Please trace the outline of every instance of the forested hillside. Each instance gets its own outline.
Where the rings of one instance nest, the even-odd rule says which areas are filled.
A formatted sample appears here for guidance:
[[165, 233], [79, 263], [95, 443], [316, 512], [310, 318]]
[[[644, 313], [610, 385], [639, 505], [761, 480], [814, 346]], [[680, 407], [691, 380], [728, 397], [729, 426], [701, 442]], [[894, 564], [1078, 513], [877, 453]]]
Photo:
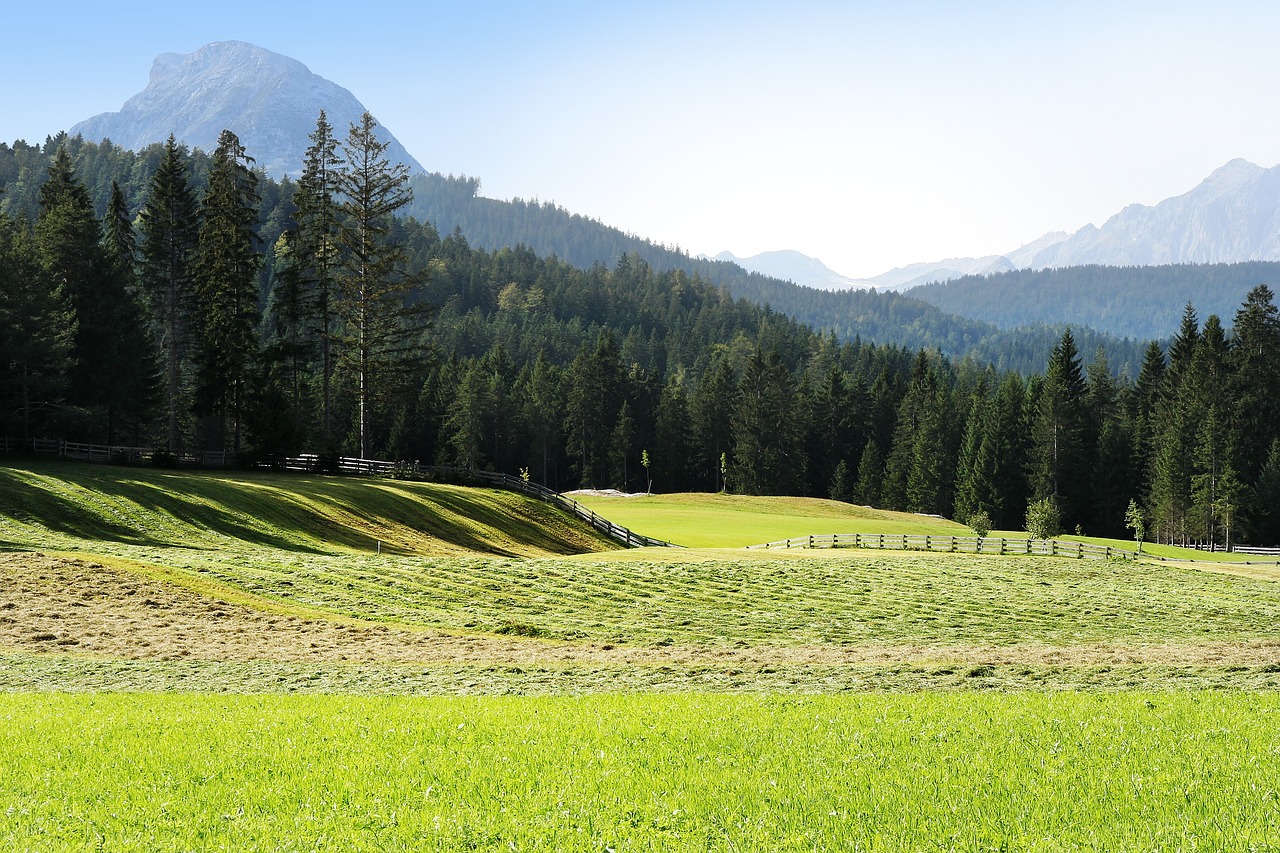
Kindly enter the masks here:
[[[478, 196], [478, 180], [419, 173], [408, 180], [411, 200], [398, 214], [431, 224], [441, 234], [461, 233], [473, 247], [493, 250], [524, 245], [543, 257], [553, 256], [583, 270], [598, 264], [612, 267], [622, 255], [631, 255], [659, 272], [678, 271], [728, 289], [730, 295], [766, 305], [820, 331], [834, 331], [840, 340], [864, 340], [915, 348], [934, 348], [952, 358], [971, 358], [1027, 374], [1039, 370], [1066, 325], [1056, 321], [1010, 332], [993, 325], [944, 312], [920, 300], [887, 293], [817, 291], [744, 270], [735, 264], [694, 258], [677, 249], [661, 246], [548, 203], [491, 200]], [[163, 146], [153, 145], [139, 153], [60, 134], [40, 145], [0, 145], [0, 186], [7, 186], [0, 208], [16, 218], [35, 219], [39, 209], [38, 191], [53, 152], [65, 145], [98, 213], [105, 212], [112, 181], [118, 182], [129, 210], [141, 209], [148, 181], [160, 158]], [[271, 246], [292, 217], [293, 182], [278, 183], [260, 176], [259, 236]], [[1132, 377], [1141, 358], [1142, 343], [1110, 337], [1076, 325], [1073, 330], [1085, 352], [1104, 345], [1118, 371]], [[199, 151], [188, 152], [193, 189], [203, 189], [209, 156]], [[272, 260], [269, 256], [259, 272], [265, 295]]]
[[832, 292], [803, 287], [743, 269], [737, 264], [692, 257], [677, 248], [662, 246], [546, 202], [492, 200], [479, 196], [480, 182], [472, 178], [423, 174], [412, 178], [415, 200], [409, 209], [419, 220], [433, 223], [443, 234], [459, 229], [474, 246], [493, 250], [522, 243], [543, 256], [553, 255], [583, 269], [598, 263], [612, 265], [621, 255], [634, 255], [658, 271], [681, 270], [728, 289], [733, 296], [766, 305], [820, 331], [832, 331], [842, 340], [862, 339], [916, 348], [934, 348], [954, 358], [970, 358], [1027, 374], [1039, 370], [1069, 324], [1083, 351], [1091, 352], [1104, 345], [1114, 366], [1125, 375], [1135, 377], [1146, 340], [1166, 336], [1177, 320], [1177, 310], [1167, 324], [1144, 335], [1096, 331], [1088, 322], [1045, 311], [1018, 323], [1002, 323], [961, 309], [964, 301], [942, 308], [916, 296], [855, 290]]
[[907, 290], [908, 297], [925, 301], [942, 311], [1012, 329], [1042, 323], [1066, 323], [1140, 341], [1163, 338], [1177, 325], [1182, 307], [1191, 302], [1206, 314], [1230, 315], [1254, 286], [1264, 283], [1274, 286], [1280, 281], [1280, 263], [1256, 261], [1230, 264], [1127, 267], [1083, 266], [1036, 270], [1018, 270], [983, 276], [967, 276]]
[[[1031, 508], [1042, 533], [1055, 526], [1121, 535], [1140, 511], [1163, 540], [1280, 539], [1280, 402], [1280, 320], [1270, 289], [1255, 288], [1227, 323], [1187, 310], [1168, 350], [1149, 344], [1134, 382], [1116, 373], [1111, 353], [1084, 351], [1071, 331], [1056, 335], [1041, 369], [1031, 376], [928, 349], [838, 339], [681, 270], [660, 270], [634, 254], [584, 269], [520, 246], [489, 251], [402, 214], [413, 199], [407, 174], [387, 161], [368, 122], [339, 139], [322, 118], [297, 185], [264, 182], [234, 134], [225, 133], [212, 155], [195, 157], [172, 141], [137, 156], [59, 138], [37, 159], [33, 147], [7, 149], [10, 160], [28, 160], [4, 193], [8, 212], [0, 217], [0, 427], [8, 447], [45, 435], [103, 443], [228, 450], [262, 465], [303, 449], [518, 471], [559, 489], [579, 486], [816, 495], [1021, 528]], [[909, 326], [919, 302], [886, 299]], [[107, 153], [126, 184], [92, 155]], [[34, 216], [12, 202], [34, 197]]]

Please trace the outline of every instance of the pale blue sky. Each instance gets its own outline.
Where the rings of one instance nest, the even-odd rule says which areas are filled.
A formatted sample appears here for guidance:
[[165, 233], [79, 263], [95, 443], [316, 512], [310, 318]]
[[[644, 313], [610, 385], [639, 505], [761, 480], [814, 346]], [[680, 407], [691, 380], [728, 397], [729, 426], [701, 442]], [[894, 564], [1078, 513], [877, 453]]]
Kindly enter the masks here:
[[486, 196], [546, 199], [623, 229], [695, 252], [748, 254], [789, 247], [816, 256], [845, 275], [867, 276], [916, 261], [1008, 251], [1047, 232], [1098, 224], [1130, 202], [1152, 203], [1186, 191], [1230, 159], [1240, 156], [1267, 167], [1280, 163], [1280, 62], [1277, 58], [1280, 4], [1259, 2], [893, 3], [777, 2], [515, 3], [282, 3], [224, 0], [218, 3], [12, 4], [5, 9], [0, 69], [8, 83], [0, 116], [0, 140], [37, 140], [99, 112], [114, 111], [145, 86], [152, 59], [162, 52], [188, 53], [209, 42], [237, 38], [292, 57], [356, 94], [427, 169], [478, 176]]

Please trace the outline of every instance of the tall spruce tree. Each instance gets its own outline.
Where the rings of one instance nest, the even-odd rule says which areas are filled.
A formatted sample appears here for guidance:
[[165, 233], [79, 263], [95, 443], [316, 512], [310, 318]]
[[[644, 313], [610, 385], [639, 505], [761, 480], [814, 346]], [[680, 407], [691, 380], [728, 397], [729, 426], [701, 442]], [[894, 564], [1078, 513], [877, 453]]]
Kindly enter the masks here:
[[60, 283], [47, 277], [38, 249], [26, 229], [0, 212], [0, 427], [7, 437], [19, 438], [24, 445], [55, 419], [63, 409], [76, 336], [76, 317]]
[[610, 471], [609, 457], [610, 443], [624, 399], [622, 391], [623, 375], [617, 343], [611, 332], [600, 332], [593, 347], [584, 342], [566, 374], [566, 403], [564, 427], [567, 441], [567, 454], [582, 487], [601, 487], [608, 482]]
[[[1260, 285], [1250, 291], [1234, 318], [1230, 392], [1233, 403], [1230, 417], [1236, 437], [1236, 463], [1241, 479], [1248, 484], [1255, 484], [1266, 459], [1266, 451], [1280, 435], [1280, 356], [1280, 312], [1274, 303], [1274, 293], [1265, 285]], [[1265, 509], [1255, 503], [1251, 509], [1251, 515], [1257, 515]]]
[[157, 344], [164, 368], [165, 397], [167, 406], [166, 436], [168, 451], [175, 454], [182, 446], [183, 418], [189, 409], [187, 364], [190, 352], [190, 321], [198, 227], [198, 210], [185, 160], [185, 151], [171, 135], [165, 144], [160, 161], [152, 178], [148, 198], [140, 213], [141, 247], [141, 285], [149, 299]]
[[325, 449], [332, 449], [334, 442], [333, 379], [336, 363], [334, 346], [337, 330], [336, 308], [340, 304], [335, 289], [338, 237], [338, 177], [344, 164], [338, 153], [338, 144], [325, 112], [321, 109], [294, 196], [296, 229], [294, 261], [299, 310], [305, 309], [311, 332], [318, 339], [321, 407], [320, 416], [320, 432]]
[[714, 363], [698, 379], [690, 405], [695, 456], [697, 468], [702, 474], [701, 481], [703, 487], [718, 492], [725, 490], [721, 460], [733, 454], [733, 436], [732, 413], [735, 409], [738, 393], [738, 383], [731, 359], [722, 352]]
[[386, 153], [389, 144], [377, 139], [375, 119], [366, 111], [359, 125], [352, 124], [341, 149], [343, 164], [335, 175], [339, 214], [335, 236], [337, 257], [334, 273], [340, 325], [341, 362], [350, 377], [356, 401], [356, 431], [359, 455], [366, 458], [372, 453], [378, 408], [406, 386], [423, 354], [420, 338], [426, 327], [423, 309], [409, 300], [416, 281], [408, 270], [408, 254], [403, 244], [392, 238], [393, 216], [412, 201], [407, 165], [391, 162]]
[[[113, 332], [109, 320], [115, 309], [110, 300], [113, 294], [104, 292], [108, 270], [105, 256], [100, 245], [101, 231], [85, 186], [75, 175], [70, 157], [64, 144], [58, 147], [45, 182], [40, 189], [40, 213], [35, 229], [36, 240], [46, 271], [47, 279], [59, 286], [76, 316], [76, 332], [70, 377], [69, 398], [80, 406], [96, 410], [108, 404], [105, 398], [106, 379], [115, 366], [112, 350]], [[91, 428], [85, 438], [99, 437], [99, 430]]]
[[111, 368], [104, 376], [107, 411], [106, 435], [108, 444], [115, 444], [125, 432], [133, 443], [139, 443], [147, 434], [158, 398], [159, 386], [159, 366], [154, 341], [150, 333], [148, 313], [139, 290], [137, 270], [138, 248], [132, 220], [123, 192], [113, 180], [107, 209], [102, 225], [102, 246], [106, 260], [103, 289], [108, 301], [102, 307], [112, 332]]
[[804, 487], [807, 462], [803, 450], [803, 433], [796, 417], [797, 408], [794, 404], [796, 392], [793, 378], [776, 349], [766, 354], [757, 348], [747, 360], [732, 417], [734, 450], [732, 485], [735, 491], [747, 494], [800, 494]]
[[1085, 521], [1084, 512], [1088, 505], [1089, 461], [1085, 442], [1087, 433], [1086, 386], [1077, 349], [1071, 331], [1067, 329], [1051, 354], [1040, 391], [1036, 416], [1032, 424], [1030, 480], [1036, 499], [1053, 498], [1060, 509], [1062, 521], [1067, 530]]
[[250, 392], [251, 375], [256, 366], [259, 324], [257, 275], [263, 259], [256, 227], [259, 211], [258, 179], [251, 169], [252, 161], [234, 132], [223, 130], [213, 155], [198, 236], [195, 277], [197, 348], [196, 399], [200, 412], [230, 419], [230, 436], [224, 426], [217, 431], [237, 454], [241, 451], [244, 416]]

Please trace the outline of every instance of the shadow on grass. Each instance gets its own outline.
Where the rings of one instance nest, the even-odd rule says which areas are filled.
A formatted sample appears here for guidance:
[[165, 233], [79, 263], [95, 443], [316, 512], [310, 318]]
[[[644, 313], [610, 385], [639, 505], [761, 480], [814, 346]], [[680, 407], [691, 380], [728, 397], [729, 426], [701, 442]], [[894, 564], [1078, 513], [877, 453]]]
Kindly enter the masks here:
[[[41, 526], [55, 532], [83, 539], [97, 539], [135, 544], [165, 544], [134, 528], [106, 518], [90, 510], [82, 503], [69, 496], [51, 490], [35, 475], [26, 471], [11, 469], [0, 469], [0, 515], [4, 515], [24, 523]], [[105, 492], [97, 483], [86, 484], [70, 478], [61, 478], [93, 492]]]

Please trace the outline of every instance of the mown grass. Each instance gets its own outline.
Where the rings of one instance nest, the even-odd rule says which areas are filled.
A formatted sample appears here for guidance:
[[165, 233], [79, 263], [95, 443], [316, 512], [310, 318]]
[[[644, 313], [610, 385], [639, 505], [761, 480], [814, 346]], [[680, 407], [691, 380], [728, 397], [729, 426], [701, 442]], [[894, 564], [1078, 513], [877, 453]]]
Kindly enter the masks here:
[[748, 496], [719, 494], [673, 494], [629, 497], [576, 496], [580, 503], [614, 522], [646, 535], [694, 548], [745, 547], [799, 536], [863, 532], [903, 534], [971, 535], [969, 528], [948, 520], [915, 514], [879, 510], [850, 504], [809, 498]]
[[31, 694], [0, 696], [0, 768], [0, 846], [9, 849], [463, 850], [1112, 850], [1271, 849], [1280, 844], [1280, 803], [1274, 766], [1280, 751], [1280, 698], [1273, 694], [929, 694], [816, 697], [649, 696], [428, 698], [243, 697]]
[[323, 477], [261, 472], [220, 473], [126, 468], [55, 462], [0, 466], [0, 546], [24, 547], [37, 539], [49, 548], [59, 541], [66, 543], [103, 541], [141, 546], [231, 551], [253, 546], [295, 554], [344, 554], [377, 551], [406, 554], [461, 554], [544, 555], [606, 549], [614, 547], [551, 506], [506, 491], [360, 478]]

